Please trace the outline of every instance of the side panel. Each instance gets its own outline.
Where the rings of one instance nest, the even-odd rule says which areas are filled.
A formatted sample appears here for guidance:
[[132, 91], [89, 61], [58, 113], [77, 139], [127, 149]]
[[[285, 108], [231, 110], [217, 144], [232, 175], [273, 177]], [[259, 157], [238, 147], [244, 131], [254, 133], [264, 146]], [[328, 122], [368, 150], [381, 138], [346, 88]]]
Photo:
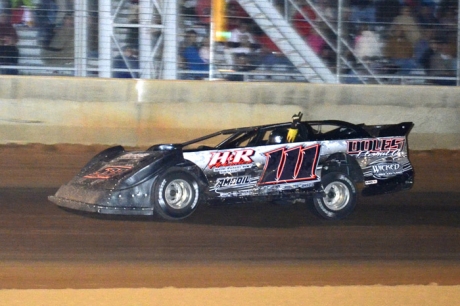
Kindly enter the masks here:
[[320, 144], [316, 142], [299, 143], [240, 148], [225, 150], [216, 150], [196, 152], [184, 152], [184, 157], [199, 166], [209, 181], [209, 193], [211, 197], [218, 197], [222, 198], [244, 196], [258, 196], [276, 194], [284, 190], [313, 188], [315, 182], [319, 182], [319, 178], [316, 172], [320, 150]]
[[274, 195], [286, 190], [314, 188], [315, 183], [320, 182], [323, 164], [329, 161], [332, 154], [343, 153], [354, 159], [361, 170], [366, 188], [372, 190], [369, 194], [387, 192], [396, 187], [409, 188], [413, 182], [413, 171], [407, 153], [407, 142], [405, 137], [396, 137], [367, 138], [355, 139], [298, 143], [250, 147], [222, 150], [214, 150], [194, 152], [184, 152], [184, 158], [199, 166], [209, 181], [208, 194], [212, 197], [224, 198], [229, 197]]
[[320, 168], [331, 154], [339, 152], [345, 153], [355, 159], [362, 171], [364, 183], [363, 195], [372, 195], [395, 191], [402, 189], [409, 189], [413, 184], [414, 176], [414, 172], [408, 156], [408, 146], [406, 137], [401, 136], [395, 137], [386, 137], [372, 138], [354, 139], [339, 141], [332, 141], [322, 142], [322, 147], [320, 164]]

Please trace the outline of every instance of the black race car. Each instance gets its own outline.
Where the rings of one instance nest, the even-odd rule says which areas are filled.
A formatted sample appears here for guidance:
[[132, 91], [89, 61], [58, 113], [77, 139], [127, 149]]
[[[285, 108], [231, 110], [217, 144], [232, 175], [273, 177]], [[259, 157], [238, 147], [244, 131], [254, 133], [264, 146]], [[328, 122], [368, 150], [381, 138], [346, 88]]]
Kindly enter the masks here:
[[412, 188], [415, 174], [408, 158], [408, 146], [407, 137], [414, 124], [410, 122], [387, 125], [375, 125], [355, 124], [335, 120], [313, 121], [301, 121], [302, 114], [298, 113], [290, 122], [224, 130], [179, 144], [161, 144], [153, 146], [144, 151], [127, 151], [121, 146], [111, 147], [96, 155], [68, 184], [62, 185], [54, 196], [49, 196], [50, 200], [60, 206], [72, 209], [105, 214], [151, 215], [155, 212], [165, 219], [174, 220], [189, 217], [201, 203], [256, 201], [294, 201], [300, 199], [312, 204], [318, 214], [327, 219], [335, 220], [344, 218], [352, 212], [357, 202], [358, 187], [362, 195], [374, 195]]

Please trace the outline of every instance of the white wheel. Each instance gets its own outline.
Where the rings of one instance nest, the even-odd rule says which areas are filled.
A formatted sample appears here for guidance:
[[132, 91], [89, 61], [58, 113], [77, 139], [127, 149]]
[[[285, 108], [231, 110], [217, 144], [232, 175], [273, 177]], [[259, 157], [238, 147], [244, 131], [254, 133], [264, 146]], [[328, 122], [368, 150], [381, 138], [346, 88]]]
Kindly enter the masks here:
[[175, 179], [168, 183], [164, 191], [164, 198], [165, 204], [174, 209], [182, 209], [188, 206], [193, 199], [194, 194], [192, 185], [186, 180], [182, 179]]
[[154, 209], [159, 215], [165, 219], [172, 220], [176, 220], [185, 218], [191, 215], [197, 208], [200, 194], [198, 182], [190, 175], [184, 172], [177, 171], [171, 172], [158, 178], [156, 183], [154, 184], [152, 197]]
[[314, 206], [318, 214], [322, 217], [329, 220], [337, 220], [342, 219], [349, 215], [354, 209], [356, 205], [357, 197], [356, 187], [349, 177], [344, 174], [338, 173], [329, 173], [324, 176], [321, 181], [324, 189], [324, 196], [314, 197]]

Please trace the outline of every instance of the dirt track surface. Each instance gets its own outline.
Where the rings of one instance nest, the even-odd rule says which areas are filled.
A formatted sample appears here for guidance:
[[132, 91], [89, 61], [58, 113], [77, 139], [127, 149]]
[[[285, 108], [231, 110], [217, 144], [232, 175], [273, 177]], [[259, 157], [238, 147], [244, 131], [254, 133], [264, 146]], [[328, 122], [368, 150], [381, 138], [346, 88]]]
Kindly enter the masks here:
[[156, 218], [116, 217], [101, 217], [64, 211], [48, 201], [47, 196], [54, 193], [59, 185], [71, 178], [101, 147], [27, 145], [0, 147], [3, 175], [0, 184], [0, 281], [0, 289], [61, 288], [158, 288], [169, 287], [188, 288], [262, 286], [392, 285], [419, 284], [460, 285], [460, 208], [459, 197], [460, 153], [451, 151], [415, 152], [410, 156], [417, 174], [415, 187], [409, 192], [360, 199], [356, 212], [347, 219], [339, 222], [326, 222], [315, 217], [302, 204], [284, 207], [259, 204], [228, 206], [200, 207], [196, 213], [182, 222], [165, 222]]

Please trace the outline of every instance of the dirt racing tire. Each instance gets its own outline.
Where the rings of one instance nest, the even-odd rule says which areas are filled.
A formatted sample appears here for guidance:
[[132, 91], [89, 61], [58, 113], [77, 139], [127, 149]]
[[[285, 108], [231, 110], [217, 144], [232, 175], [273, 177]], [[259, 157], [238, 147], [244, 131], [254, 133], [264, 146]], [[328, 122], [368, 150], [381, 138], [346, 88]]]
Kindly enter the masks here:
[[330, 220], [339, 220], [348, 216], [355, 208], [357, 200], [357, 190], [355, 185], [351, 179], [347, 175], [340, 173], [328, 173], [321, 180], [324, 190], [324, 195], [314, 197], [313, 201], [315, 210], [321, 217]]
[[167, 220], [179, 220], [190, 216], [197, 208], [200, 195], [199, 183], [190, 175], [184, 172], [178, 171], [170, 172], [158, 178], [156, 183], [153, 188], [154, 195], [153, 200], [154, 211], [158, 213], [163, 218]]

